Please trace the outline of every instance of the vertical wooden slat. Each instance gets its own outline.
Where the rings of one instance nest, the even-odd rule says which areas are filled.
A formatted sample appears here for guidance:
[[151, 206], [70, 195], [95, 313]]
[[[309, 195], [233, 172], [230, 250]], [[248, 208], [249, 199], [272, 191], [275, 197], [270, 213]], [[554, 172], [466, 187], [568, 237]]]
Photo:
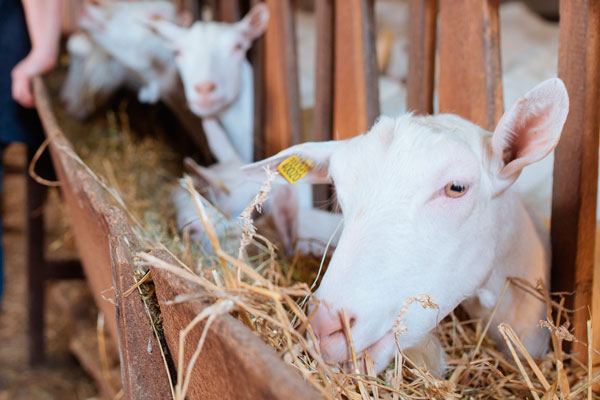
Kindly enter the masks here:
[[[264, 116], [265, 106], [263, 100], [265, 96], [265, 87], [264, 83], [265, 77], [265, 39], [264, 35], [256, 39], [249, 53], [249, 57], [251, 61], [253, 69], [254, 95], [254, 99], [253, 103], [254, 107], [253, 130], [254, 144], [254, 160], [260, 160], [265, 157], [264, 134]], [[251, 0], [250, 7], [262, 1], [260, 0]]]
[[334, 27], [333, 0], [324, 0], [315, 2], [316, 26], [316, 87], [315, 94], [316, 92], [314, 115], [314, 133], [316, 141], [323, 141], [332, 139], [333, 90], [333, 44]]
[[366, 131], [373, 123], [379, 113], [377, 67], [374, 31], [373, 0], [336, 0], [334, 4], [334, 27], [335, 31], [334, 44], [334, 109], [333, 124], [334, 138], [339, 139], [349, 138]]
[[[600, 2], [591, 0], [569, 0], [560, 2], [559, 75], [565, 83], [570, 97], [570, 109], [555, 156], [551, 228], [553, 253], [552, 288], [557, 291], [571, 291], [575, 293], [569, 304], [576, 311], [572, 319], [575, 335], [584, 341], [587, 336], [586, 323], [591, 305], [594, 273], [598, 276], [599, 272], [594, 272], [594, 257], [598, 151], [599, 109], [600, 22]], [[596, 317], [596, 341], [599, 333], [600, 309], [591, 310]], [[583, 347], [575, 345], [574, 350], [580, 352], [579, 358], [584, 361], [587, 357]]]
[[433, 100], [435, 69], [435, 60], [438, 2], [438, 0], [410, 0], [410, 29], [409, 52], [408, 83], [408, 94], [407, 105], [409, 110], [419, 114], [433, 114]]
[[217, 19], [222, 22], [232, 23], [237, 21], [241, 18], [241, 14], [239, 0], [221, 0], [217, 3], [218, 7], [217, 14]]
[[[41, 364], [45, 360], [44, 347], [44, 320], [45, 298], [44, 294], [45, 280], [44, 239], [43, 206], [46, 188], [26, 175], [26, 211], [27, 247], [28, 289], [28, 317], [29, 339], [29, 363], [33, 366]], [[34, 148], [28, 147], [28, 162], [33, 158]]]
[[498, 0], [444, 0], [440, 2], [440, 23], [439, 46], [440, 68], [438, 90], [439, 111], [455, 113], [489, 130], [493, 130], [503, 111], [500, 50]]
[[[316, 69], [315, 73], [316, 77], [314, 119], [314, 141], [327, 141], [333, 138], [333, 54], [334, 50], [333, 45], [334, 27], [333, 0], [320, 0], [315, 2], [316, 26]], [[331, 193], [331, 189], [329, 185], [313, 185], [313, 199], [317, 207], [327, 203]]]
[[289, 0], [265, 0], [270, 9], [270, 18], [264, 41], [264, 79], [262, 83], [264, 87], [264, 96], [261, 101], [263, 105], [265, 152], [265, 156], [270, 156], [300, 141], [301, 133], [300, 108], [295, 36], [293, 18], [293, 2]]

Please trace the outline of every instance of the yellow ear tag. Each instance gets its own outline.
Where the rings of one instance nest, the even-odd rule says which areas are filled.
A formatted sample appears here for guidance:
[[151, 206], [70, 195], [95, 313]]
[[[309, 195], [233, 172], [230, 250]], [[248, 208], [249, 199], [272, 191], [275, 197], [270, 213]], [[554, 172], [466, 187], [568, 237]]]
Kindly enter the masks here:
[[285, 160], [278, 166], [278, 170], [281, 174], [289, 183], [293, 184], [297, 182], [308, 173], [309, 170], [314, 167], [314, 162], [309, 159], [303, 159], [296, 155], [293, 155]]

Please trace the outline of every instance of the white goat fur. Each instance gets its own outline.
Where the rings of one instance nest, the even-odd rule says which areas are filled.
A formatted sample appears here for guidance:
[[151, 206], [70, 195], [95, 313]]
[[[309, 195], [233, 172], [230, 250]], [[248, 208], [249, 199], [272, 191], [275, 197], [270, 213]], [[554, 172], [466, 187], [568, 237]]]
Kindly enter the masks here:
[[86, 35], [81, 32], [70, 36], [67, 42], [67, 49], [70, 59], [68, 72], [60, 94], [61, 100], [66, 111], [75, 118], [84, 119], [98, 108], [106, 103], [115, 91], [124, 86], [137, 90], [139, 84], [123, 66], [105, 51], [97, 45]]
[[[456, 115], [419, 117], [407, 114], [394, 119], [382, 117], [368, 133], [348, 140], [304, 144], [292, 147], [271, 158], [248, 167], [246, 173], [258, 177], [263, 166], [274, 168], [289, 156], [296, 155], [313, 160], [317, 164], [304, 179], [313, 183], [334, 182], [344, 217], [344, 229], [328, 269], [315, 296], [321, 302], [312, 321], [322, 352], [328, 360], [341, 362], [349, 358], [339, 316], [342, 307], [346, 310], [352, 323], [352, 334], [357, 352], [369, 349], [378, 372], [386, 367], [394, 353], [393, 326], [405, 298], [428, 294], [440, 310], [424, 309], [417, 304], [410, 306], [402, 321], [408, 329], [399, 337], [401, 348], [423, 351], [422, 346], [437, 323], [461, 303], [472, 317], [486, 319], [499, 298], [508, 277], [517, 277], [533, 283], [542, 280], [548, 287], [550, 259], [548, 229], [528, 211], [511, 187], [524, 167], [547, 156], [557, 144], [568, 110], [568, 96], [561, 80], [553, 79], [544, 82], [529, 92], [503, 115], [493, 135]], [[496, 327], [501, 321], [511, 324], [532, 356], [542, 356], [547, 349], [548, 331], [535, 325], [546, 316], [545, 304], [510, 285], [494, 317], [489, 335], [499, 343], [504, 343]], [[444, 365], [439, 345], [429, 342], [429, 355], [439, 353], [429, 368], [439, 373]], [[448, 194], [449, 185], [464, 185], [465, 193], [454, 198]]]
[[[156, 21], [151, 24], [168, 41], [175, 54], [175, 61], [181, 77], [189, 107], [197, 115], [203, 118], [208, 117], [216, 117], [224, 127], [230, 140], [237, 152], [246, 163], [253, 160], [253, 77], [252, 68], [246, 58], [246, 53], [254, 39], [261, 35], [266, 28], [269, 16], [268, 6], [260, 2], [240, 21], [234, 24], [196, 21], [190, 28], [180, 27], [167, 21]], [[211, 88], [205, 91], [198, 89], [210, 84]]]
[[151, 32], [148, 26], [153, 20], [158, 19], [173, 22], [177, 19], [175, 5], [167, 1], [129, 2], [104, 2], [99, 5], [86, 4], [85, 11], [80, 18], [80, 27], [90, 35], [94, 41], [138, 78], [142, 84], [138, 93], [139, 102], [150, 103], [156, 103], [160, 98], [162, 93], [171, 87], [173, 80], [172, 75], [176, 73], [172, 52], [162, 38]]

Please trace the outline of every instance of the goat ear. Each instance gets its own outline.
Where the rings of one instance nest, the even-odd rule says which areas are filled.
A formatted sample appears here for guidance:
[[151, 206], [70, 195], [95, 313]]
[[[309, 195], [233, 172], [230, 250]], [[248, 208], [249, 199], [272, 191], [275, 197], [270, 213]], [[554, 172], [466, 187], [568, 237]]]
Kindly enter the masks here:
[[270, 13], [268, 6], [264, 3], [258, 3], [250, 10], [238, 24], [238, 26], [244, 36], [251, 41], [263, 34], [267, 27]]
[[491, 141], [492, 163], [492, 172], [498, 180], [499, 186], [499, 191], [503, 190], [515, 181], [524, 167], [540, 160], [547, 156], [557, 145], [569, 110], [569, 99], [564, 83], [558, 77], [543, 82], [528, 92], [511, 107], [501, 118], [496, 128]]
[[[324, 142], [309, 142], [293, 146], [284, 150], [277, 154], [264, 160], [253, 163], [243, 167], [242, 170], [249, 178], [261, 182], [266, 180], [266, 174], [264, 169], [267, 167], [272, 171], [277, 170], [280, 164], [292, 156], [297, 156], [304, 160], [309, 160], [314, 165], [300, 181], [313, 184], [326, 183], [332, 183], [331, 179], [328, 175], [330, 156], [342, 141], [326, 141]], [[275, 181], [279, 183], [287, 183], [287, 181], [279, 174]]]

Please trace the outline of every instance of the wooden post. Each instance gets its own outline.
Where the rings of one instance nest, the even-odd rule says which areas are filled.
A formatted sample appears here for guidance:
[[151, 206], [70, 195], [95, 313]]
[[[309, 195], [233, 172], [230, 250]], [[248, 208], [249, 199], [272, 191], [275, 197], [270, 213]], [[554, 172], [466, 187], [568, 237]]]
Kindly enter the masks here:
[[407, 109], [418, 114], [433, 114], [433, 100], [435, 69], [435, 60], [438, 0], [410, 0], [410, 29], [409, 52], [408, 87]]
[[379, 114], [378, 83], [378, 75], [374, 34], [374, 8], [373, 0], [335, 0], [334, 13], [334, 27], [335, 31], [334, 44], [334, 103], [333, 130], [335, 139], [346, 139], [367, 131], [373, 123]]
[[[316, 95], [314, 111], [314, 141], [325, 141], [333, 139], [333, 70], [334, 66], [333, 56], [334, 49], [333, 45], [334, 29], [334, 25], [333, 0], [321, 0], [315, 2], [316, 26], [316, 36], [318, 39], [316, 45], [316, 86], [315, 91]], [[319, 207], [326, 204], [331, 194], [331, 190], [330, 185], [313, 185], [313, 198], [316, 206]]]
[[[552, 287], [554, 291], [573, 291], [574, 295], [567, 304], [576, 310], [572, 318], [574, 333], [579, 339], [587, 341], [586, 321], [591, 317], [593, 279], [600, 280], [598, 265], [594, 270], [595, 222], [596, 208], [599, 116], [600, 14], [600, 2], [589, 0], [562, 0], [560, 4], [560, 37], [558, 73], [566, 85], [570, 100], [570, 109], [555, 156], [551, 226], [553, 254]], [[598, 345], [600, 330], [600, 305], [598, 298], [592, 311], [595, 325], [594, 342]], [[576, 344], [572, 350], [579, 351], [578, 359], [587, 360], [586, 350], [581, 346]], [[600, 293], [595, 293], [596, 299]]]
[[493, 130], [503, 111], [499, 32], [498, 0], [442, 0], [440, 4], [440, 22], [439, 49], [440, 65], [438, 91], [439, 112], [455, 113], [489, 130]]
[[[250, 50], [249, 55], [253, 68], [254, 97], [253, 101], [254, 109], [253, 127], [254, 149], [254, 160], [260, 160], [265, 157], [264, 134], [264, 114], [265, 108], [263, 102], [265, 95], [265, 87], [264, 83], [265, 77], [265, 40], [264, 35], [254, 41], [252, 48]], [[251, 0], [250, 6], [252, 7], [262, 0]]]
[[265, 156], [270, 156], [300, 141], [301, 135], [300, 108], [295, 36], [294, 30], [292, 0], [265, 0], [270, 10], [270, 19], [264, 40], [264, 75], [261, 83], [264, 88], [263, 97], [260, 101], [263, 110], [264, 126]]
[[217, 4], [218, 8], [216, 17], [218, 21], [231, 23], [236, 22], [241, 18], [241, 16], [239, 0], [220, 0]]
[[[29, 363], [33, 366], [43, 363], [45, 359], [44, 348], [44, 337], [45, 279], [44, 240], [43, 205], [45, 194], [45, 187], [35, 181], [30, 177], [26, 175], [26, 208], [27, 246], [28, 290], [28, 318], [29, 340]], [[28, 148], [28, 162], [32, 159], [35, 149]]]

